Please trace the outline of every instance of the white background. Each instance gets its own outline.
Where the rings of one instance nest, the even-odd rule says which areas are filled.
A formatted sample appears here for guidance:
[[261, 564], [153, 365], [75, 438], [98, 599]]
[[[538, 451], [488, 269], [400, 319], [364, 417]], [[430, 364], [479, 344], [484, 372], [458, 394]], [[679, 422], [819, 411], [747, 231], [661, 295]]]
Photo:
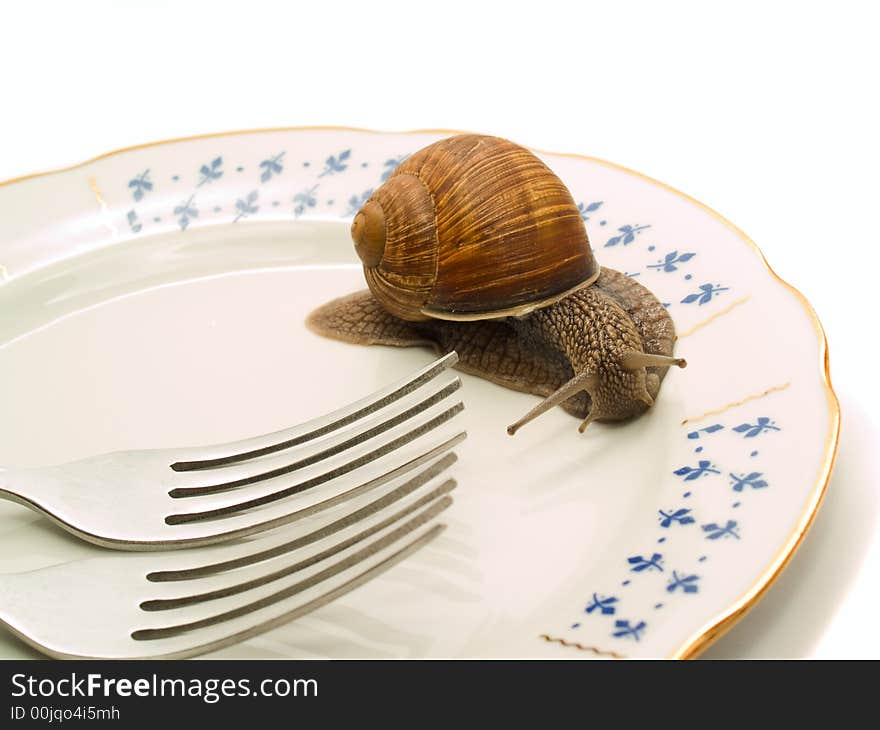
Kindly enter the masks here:
[[66, 1], [4, 4], [0, 36], [0, 180], [70, 164], [119, 147], [172, 137], [269, 126], [342, 125], [391, 130], [442, 128], [494, 133], [540, 149], [594, 155], [646, 173], [699, 199], [734, 222], [756, 241], [777, 273], [802, 291], [813, 304], [829, 336], [833, 381], [841, 402], [843, 423], [838, 460], [825, 501], [809, 536], [787, 570], [753, 611], [703, 656], [715, 658], [762, 657], [880, 658], [878, 488], [880, 429], [876, 347], [880, 288], [878, 216], [880, 161], [878, 90], [880, 56], [871, 3], [695, 2], [437, 2], [202, 2]]

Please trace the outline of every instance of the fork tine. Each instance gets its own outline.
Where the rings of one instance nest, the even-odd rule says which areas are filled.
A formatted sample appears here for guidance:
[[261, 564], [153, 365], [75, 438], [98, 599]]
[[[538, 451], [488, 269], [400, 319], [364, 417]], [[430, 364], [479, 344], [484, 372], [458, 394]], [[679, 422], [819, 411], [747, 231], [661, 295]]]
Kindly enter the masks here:
[[154, 628], [137, 629], [132, 632], [131, 637], [138, 641], [147, 641], [175, 637], [230, 621], [264, 609], [297, 595], [359, 564], [396, 543], [410, 533], [431, 521], [452, 502], [448, 496], [442, 498], [429, 507], [378, 539], [374, 540], [359, 550], [307, 577], [278, 591], [219, 613], [183, 623]]
[[[225, 547], [208, 555], [220, 554], [221, 560], [205, 558], [200, 550], [188, 554], [192, 556], [192, 567], [152, 571], [145, 576], [149, 582], [160, 583], [186, 581], [218, 574], [272, 560], [321, 540], [358, 522], [417, 491], [442, 473], [458, 460], [455, 453], [448, 453], [395, 488], [364, 506], [293, 540], [286, 538], [276, 544], [266, 547], [267, 538], [262, 538], [258, 544], [261, 549], [254, 551], [254, 546], [250, 543]], [[455, 483], [454, 479], [447, 479], [442, 485], [450, 490]]]
[[[165, 611], [225, 598], [267, 585], [312, 567], [319, 563], [335, 556], [375, 535], [393, 524], [401, 521], [427, 505], [435, 503], [430, 509], [425, 511], [424, 518], [429, 519], [437, 515], [452, 504], [452, 499], [445, 496], [457, 486], [455, 480], [447, 480], [434, 489], [390, 515], [355, 534], [345, 538], [339, 542], [283, 567], [246, 580], [231, 575], [232, 580], [222, 587], [199, 593], [191, 593], [179, 597], [144, 600], [139, 607], [145, 611]], [[187, 587], [193, 590], [190, 586], [191, 581], [187, 581]], [[250, 562], [258, 562], [259, 558]]]
[[459, 402], [427, 420], [422, 420], [414, 427], [389, 441], [382, 443], [366, 453], [356, 457], [319, 475], [276, 490], [274, 485], [270, 485], [270, 491], [253, 498], [244, 499], [239, 495], [231, 495], [222, 499], [213, 499], [211, 504], [218, 504], [223, 506], [199, 509], [191, 512], [178, 512], [166, 516], [165, 521], [168, 525], [177, 525], [225, 517], [270, 504], [294, 495], [302, 493], [314, 487], [345, 475], [361, 467], [369, 464], [401, 448], [445, 423], [463, 410], [463, 404]]
[[223, 444], [189, 450], [195, 458], [177, 461], [170, 466], [175, 471], [193, 471], [226, 465], [266, 455], [304, 443], [346, 426], [391, 404], [419, 388], [458, 362], [458, 356], [454, 351], [430, 364], [418, 372], [347, 406], [303, 424], [261, 436]]
[[368, 428], [310, 455], [297, 458], [290, 462], [290, 456], [276, 457], [271, 465], [267, 465], [264, 461], [254, 462], [235, 467], [231, 470], [223, 469], [211, 476], [212, 483], [191, 486], [177, 487], [169, 491], [169, 495], [174, 498], [184, 498], [211, 495], [254, 484], [297, 471], [302, 470], [347, 451], [383, 434], [428, 410], [458, 390], [462, 382], [456, 377], [439, 390], [420, 400], [414, 405], [399, 413], [394, 414], [375, 425], [367, 423]]
[[[179, 537], [174, 538], [173, 547], [182, 548], [216, 544], [250, 536], [307, 518], [357, 498], [402, 476], [444, 454], [454, 458], [454, 454], [446, 453], [466, 439], [466, 432], [462, 431], [411, 456], [389, 468], [384, 467], [374, 475], [338, 493], [302, 507], [290, 509], [283, 504], [278, 504], [276, 514], [271, 514], [271, 507], [264, 510], [271, 515], [267, 517], [263, 511], [236, 514], [224, 519], [222, 526], [209, 522], [182, 524], [177, 527], [181, 532]], [[149, 549], [155, 549], [155, 545], [144, 545]]]
[[446, 525], [438, 524], [423, 532], [400, 548], [348, 579], [314, 598], [292, 608], [283, 608], [282, 612], [260, 617], [256, 622], [222, 625], [193, 637], [191, 642], [185, 643], [169, 639], [157, 646], [155, 652], [142, 654], [146, 658], [181, 659], [199, 655], [243, 642], [302, 617], [340, 598], [382, 574], [428, 544], [446, 529]]

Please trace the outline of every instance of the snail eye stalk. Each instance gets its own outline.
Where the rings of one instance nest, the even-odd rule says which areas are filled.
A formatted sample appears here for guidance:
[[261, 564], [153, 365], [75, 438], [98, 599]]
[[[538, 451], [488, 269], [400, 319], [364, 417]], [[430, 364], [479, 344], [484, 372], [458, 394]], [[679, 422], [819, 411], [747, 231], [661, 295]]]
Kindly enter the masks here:
[[[549, 396], [542, 401], [516, 422], [507, 427], [507, 433], [512, 436], [524, 425], [555, 406], [582, 391], [589, 393], [597, 388], [599, 384], [598, 376], [592, 373], [586, 372], [575, 376]], [[581, 431], [586, 428], [590, 421], [600, 416], [591, 410], [590, 414], [582, 425]]]
[[684, 369], [687, 365], [686, 359], [681, 358], [676, 358], [667, 356], [637, 352], [630, 352], [620, 357], [620, 365], [626, 370], [632, 371], [647, 367], [658, 367], [677, 366]]
[[578, 428], [579, 433], [583, 433], [586, 429], [589, 424], [593, 421], [595, 417], [593, 411], [591, 410], [587, 417], [582, 421]]

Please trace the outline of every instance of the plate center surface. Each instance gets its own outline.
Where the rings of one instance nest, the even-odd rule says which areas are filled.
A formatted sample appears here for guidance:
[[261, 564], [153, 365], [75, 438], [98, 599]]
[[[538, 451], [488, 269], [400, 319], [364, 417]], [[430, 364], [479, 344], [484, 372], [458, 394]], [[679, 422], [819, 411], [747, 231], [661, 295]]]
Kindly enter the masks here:
[[[324, 413], [407, 374], [434, 358], [428, 350], [353, 346], [320, 338], [303, 327], [305, 315], [322, 302], [365, 286], [344, 223], [299, 222], [217, 226], [139, 239], [49, 266], [3, 287], [0, 326], [0, 393], [7, 417], [0, 421], [0, 463], [10, 466], [48, 464], [121, 449], [173, 447], [227, 441], [279, 429]], [[504, 428], [535, 403], [535, 398], [463, 375], [464, 425], [469, 434], [453, 472], [459, 483], [442, 538], [383, 577], [309, 617], [226, 653], [238, 655], [357, 656], [539, 655], [544, 647], [535, 637], [559, 611], [571, 613], [571, 593], [600, 582], [605, 552], [620, 555], [619, 539], [630, 520], [642, 519], [645, 484], [667, 467], [662, 434], [675, 437], [674, 378], [650, 415], [621, 427], [595, 425], [579, 436], [575, 419], [558, 409], [509, 438]], [[88, 550], [48, 526], [32, 529], [39, 519], [17, 506], [0, 503], [4, 552], [0, 572], [61, 562]], [[26, 650], [2, 636], [0, 650], [6, 655]]]

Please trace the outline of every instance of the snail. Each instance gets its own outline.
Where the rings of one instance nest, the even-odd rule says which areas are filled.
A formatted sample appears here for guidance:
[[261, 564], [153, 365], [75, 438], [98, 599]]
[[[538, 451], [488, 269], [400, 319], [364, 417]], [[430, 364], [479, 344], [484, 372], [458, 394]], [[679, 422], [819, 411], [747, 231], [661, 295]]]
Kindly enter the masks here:
[[581, 420], [581, 433], [591, 421], [621, 421], [643, 414], [654, 402], [669, 366], [686, 367], [685, 360], [673, 357], [674, 328], [668, 312], [649, 290], [624, 274], [596, 264], [583, 221], [568, 189], [550, 169], [527, 149], [501, 138], [469, 134], [439, 140], [405, 159], [357, 212], [350, 230], [369, 289], [336, 299], [309, 314], [307, 327], [321, 335], [353, 343], [432, 347], [439, 353], [458, 351], [459, 369], [515, 390], [542, 396], [543, 400], [507, 430], [512, 436], [521, 426], [558, 404]]

